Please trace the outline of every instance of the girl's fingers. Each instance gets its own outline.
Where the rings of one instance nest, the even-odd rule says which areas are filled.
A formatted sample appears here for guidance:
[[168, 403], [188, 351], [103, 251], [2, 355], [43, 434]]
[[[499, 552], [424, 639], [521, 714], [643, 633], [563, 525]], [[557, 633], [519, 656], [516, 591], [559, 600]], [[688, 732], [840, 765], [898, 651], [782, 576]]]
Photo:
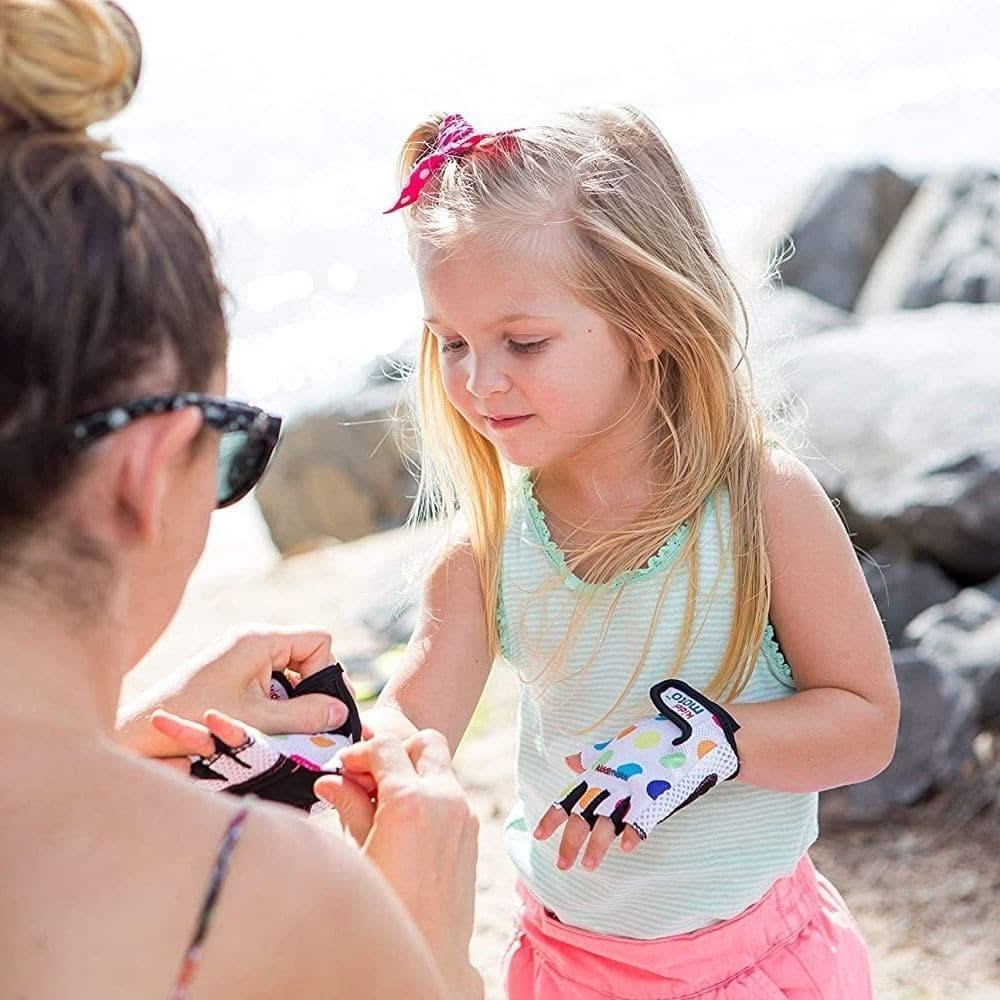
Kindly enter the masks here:
[[159, 758], [156, 762], [176, 771], [184, 777], [189, 777], [191, 769], [191, 761], [187, 755], [182, 757], [173, 757]]
[[643, 840], [632, 826], [626, 826], [624, 833], [622, 835], [621, 846], [621, 850], [627, 853], [633, 851]]
[[172, 741], [176, 747], [176, 754], [208, 755], [214, 752], [215, 747], [210, 734], [206, 727], [158, 708], [150, 717], [150, 723], [155, 730]]
[[566, 811], [562, 807], [557, 805], [552, 805], [547, 811], [539, 822], [535, 829], [534, 834], [535, 839], [544, 840], [548, 839], [568, 818]]
[[578, 753], [565, 758], [565, 762], [570, 769], [577, 774], [581, 774], [585, 769], [582, 763], [582, 755]]
[[216, 710], [212, 709], [207, 711], [204, 716], [204, 722], [209, 732], [231, 747], [239, 746], [247, 741], [250, 734], [240, 723], [228, 716]]
[[578, 814], [574, 814], [569, 817], [560, 843], [557, 862], [557, 867], [563, 870], [569, 869], [574, 863], [582, 846], [591, 832], [587, 822]]
[[601, 816], [597, 819], [586, 847], [582, 861], [583, 867], [588, 870], [593, 870], [600, 864], [617, 835], [613, 824], [609, 818]]

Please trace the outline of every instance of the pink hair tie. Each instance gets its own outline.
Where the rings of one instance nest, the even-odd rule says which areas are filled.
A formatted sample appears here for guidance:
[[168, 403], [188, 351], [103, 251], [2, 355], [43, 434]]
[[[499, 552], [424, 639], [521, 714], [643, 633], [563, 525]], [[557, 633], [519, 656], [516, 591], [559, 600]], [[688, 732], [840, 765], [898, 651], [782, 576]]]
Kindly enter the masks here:
[[390, 214], [415, 202], [429, 180], [438, 174], [448, 159], [461, 156], [485, 144], [492, 144], [507, 139], [520, 129], [490, 133], [477, 133], [461, 114], [450, 114], [442, 121], [432, 151], [416, 163], [395, 204], [383, 214]]

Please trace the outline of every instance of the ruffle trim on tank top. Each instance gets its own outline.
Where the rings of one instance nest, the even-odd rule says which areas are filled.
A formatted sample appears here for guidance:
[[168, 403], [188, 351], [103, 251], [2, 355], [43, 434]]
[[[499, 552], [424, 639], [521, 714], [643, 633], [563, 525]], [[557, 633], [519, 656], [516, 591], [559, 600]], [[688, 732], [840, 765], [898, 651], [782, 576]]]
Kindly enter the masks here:
[[[619, 588], [627, 583], [644, 578], [668, 567], [674, 562], [690, 531], [690, 524], [686, 521], [676, 528], [659, 550], [651, 556], [645, 565], [637, 570], [625, 570], [608, 582], [596, 584], [588, 582], [576, 576], [570, 568], [563, 552], [551, 537], [544, 515], [533, 492], [533, 485], [529, 475], [525, 474], [522, 480], [522, 497], [529, 520], [541, 547], [568, 587], [575, 589]], [[713, 499], [710, 495], [706, 505], [711, 506]]]
[[762, 648], [769, 668], [774, 676], [784, 684], [792, 688], [796, 687], [791, 667], [786, 658], [777, 639], [773, 625], [769, 620], [763, 632]]

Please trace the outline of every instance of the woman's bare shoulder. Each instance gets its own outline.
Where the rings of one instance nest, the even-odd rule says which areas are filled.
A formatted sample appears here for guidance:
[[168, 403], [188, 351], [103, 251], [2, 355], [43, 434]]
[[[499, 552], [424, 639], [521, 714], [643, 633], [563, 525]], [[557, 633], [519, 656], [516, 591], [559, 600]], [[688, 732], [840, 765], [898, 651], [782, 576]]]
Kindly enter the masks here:
[[401, 996], [436, 998], [442, 995], [428, 949], [388, 886], [359, 850], [343, 837], [287, 808], [254, 801], [250, 805], [206, 941], [197, 982], [203, 995], [324, 997]]

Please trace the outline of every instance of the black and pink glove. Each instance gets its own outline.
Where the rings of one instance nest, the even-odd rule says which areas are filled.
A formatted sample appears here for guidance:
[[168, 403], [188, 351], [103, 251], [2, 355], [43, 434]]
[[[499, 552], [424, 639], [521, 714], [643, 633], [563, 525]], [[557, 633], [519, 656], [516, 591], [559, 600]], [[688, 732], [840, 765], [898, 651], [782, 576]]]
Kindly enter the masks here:
[[555, 803], [569, 814], [578, 813], [592, 827], [600, 815], [610, 819], [619, 835], [628, 824], [645, 840], [652, 828], [720, 783], [738, 775], [740, 763], [734, 736], [740, 726], [723, 708], [683, 681], [667, 680], [654, 685], [648, 694], [659, 714], [628, 726], [615, 737], [588, 747], [580, 753], [584, 770], [565, 796]]
[[328, 807], [313, 792], [314, 782], [325, 772], [336, 772], [339, 751], [361, 739], [360, 714], [339, 664], [332, 664], [293, 687], [281, 672], [272, 673], [270, 696], [276, 700], [316, 693], [331, 695], [348, 706], [348, 719], [337, 729], [317, 734], [266, 735], [240, 723], [248, 737], [242, 745], [231, 747], [213, 735], [216, 751], [210, 756], [191, 756], [190, 774], [210, 789], [240, 796], [249, 795], [294, 806], [307, 811], [319, 811]]

